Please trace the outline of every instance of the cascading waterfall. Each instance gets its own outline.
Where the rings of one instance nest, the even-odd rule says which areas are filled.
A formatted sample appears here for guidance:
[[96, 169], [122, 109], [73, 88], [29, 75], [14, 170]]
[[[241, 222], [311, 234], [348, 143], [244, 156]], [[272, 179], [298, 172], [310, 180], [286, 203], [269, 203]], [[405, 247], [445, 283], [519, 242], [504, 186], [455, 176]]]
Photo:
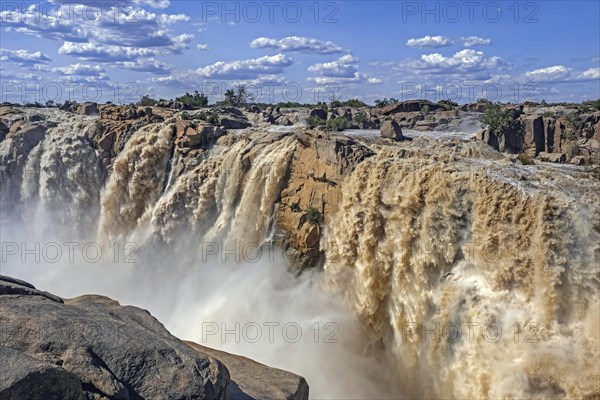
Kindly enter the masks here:
[[122, 152], [116, 159], [102, 199], [101, 209], [100, 240], [121, 240], [134, 231], [144, 220], [148, 218], [155, 203], [160, 197], [169, 159], [169, 150], [172, 139], [172, 132], [170, 128], [157, 125], [153, 125], [142, 128], [134, 133]]
[[346, 295], [362, 322], [369, 327], [373, 346], [383, 346], [394, 352], [400, 369], [398, 374], [404, 393], [413, 398], [508, 398], [555, 397], [580, 398], [596, 394], [600, 377], [596, 367], [598, 358], [599, 262], [598, 214], [590, 221], [590, 211], [598, 212], [597, 203], [591, 208], [561, 193], [542, 192], [524, 182], [506, 180], [507, 172], [472, 162], [453, 163], [449, 160], [401, 159], [398, 154], [382, 152], [360, 165], [344, 185], [343, 201], [335, 223], [330, 225], [327, 243], [328, 262], [325, 266], [331, 285]]
[[[315, 397], [324, 398], [416, 398], [484, 398], [581, 397], [597, 395], [600, 376], [596, 368], [598, 358], [600, 222], [598, 199], [571, 177], [540, 167], [534, 180], [522, 175], [528, 170], [466, 153], [457, 155], [430, 143], [434, 157], [419, 153], [424, 142], [415, 141], [411, 155], [390, 146], [373, 146], [376, 154], [358, 164], [341, 185], [342, 200], [336, 215], [328, 216], [321, 243], [326, 255], [325, 270], [295, 278], [285, 270], [289, 265], [277, 253], [266, 262], [234, 262], [219, 255], [206, 259], [204, 244], [230, 249], [242, 243], [259, 250], [271, 236], [279, 204], [299, 142], [293, 134], [267, 142], [246, 132], [225, 135], [182, 171], [176, 169], [183, 157], [177, 152], [171, 123], [148, 124], [134, 131], [113, 163], [108, 177], [87, 134], [95, 119], [62, 118], [18, 163], [19, 169], [2, 190], [2, 208], [21, 202], [21, 220], [3, 228], [3, 237], [18, 241], [84, 237], [99, 241], [104, 250], [126, 242], [137, 242], [141, 262], [133, 266], [108, 260], [92, 265], [51, 265], [24, 266], [20, 261], [3, 263], [2, 273], [37, 276], [36, 284], [68, 296], [84, 290], [99, 292], [148, 309], [178, 335], [197, 341], [204, 321], [245, 321], [293, 318], [314, 322], [338, 321], [342, 339], [339, 344], [262, 345], [211, 343], [305, 375]], [[0, 145], [3, 168], [13, 155], [9, 138]], [[36, 228], [40, 219], [49, 221], [41, 231]]]

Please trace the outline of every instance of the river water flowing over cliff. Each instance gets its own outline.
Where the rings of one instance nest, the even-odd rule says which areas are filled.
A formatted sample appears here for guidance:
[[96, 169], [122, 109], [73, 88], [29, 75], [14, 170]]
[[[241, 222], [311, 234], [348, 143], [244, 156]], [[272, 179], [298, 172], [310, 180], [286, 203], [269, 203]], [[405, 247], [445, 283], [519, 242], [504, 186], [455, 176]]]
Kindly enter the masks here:
[[35, 136], [10, 135], [0, 145], [3, 274], [23, 278], [65, 297], [94, 292], [148, 309], [176, 336], [250, 357], [306, 377], [315, 398], [581, 398], [598, 396], [600, 253], [600, 182], [577, 167], [548, 165], [520, 166], [481, 144], [462, 139], [436, 140], [421, 138], [399, 144], [305, 131], [269, 132], [256, 128], [216, 135], [195, 148], [184, 147], [175, 116], [162, 122], [132, 125], [111, 139], [110, 153], [101, 149], [98, 117], [77, 117], [58, 111], [46, 111], [46, 118], [58, 123]]

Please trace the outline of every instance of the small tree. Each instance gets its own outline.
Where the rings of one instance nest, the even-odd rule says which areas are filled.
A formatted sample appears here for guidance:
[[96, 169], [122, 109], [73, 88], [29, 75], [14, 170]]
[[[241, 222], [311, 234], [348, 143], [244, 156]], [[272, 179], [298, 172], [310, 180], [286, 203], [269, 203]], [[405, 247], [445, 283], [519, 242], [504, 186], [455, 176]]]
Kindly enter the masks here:
[[239, 85], [234, 89], [228, 89], [224, 95], [226, 104], [232, 106], [237, 106], [245, 104], [251, 101], [252, 97], [247, 91], [247, 87], [244, 85]]
[[488, 127], [491, 133], [493, 133], [497, 136], [501, 136], [510, 128], [516, 117], [514, 109], [505, 109], [499, 104], [489, 103], [480, 119], [480, 121]]
[[142, 106], [155, 106], [157, 103], [157, 101], [149, 96], [150, 95], [144, 95], [141, 99], [139, 103]]
[[382, 99], [378, 99], [374, 101], [375, 106], [381, 108], [386, 106], [389, 105], [389, 100], [386, 98]]

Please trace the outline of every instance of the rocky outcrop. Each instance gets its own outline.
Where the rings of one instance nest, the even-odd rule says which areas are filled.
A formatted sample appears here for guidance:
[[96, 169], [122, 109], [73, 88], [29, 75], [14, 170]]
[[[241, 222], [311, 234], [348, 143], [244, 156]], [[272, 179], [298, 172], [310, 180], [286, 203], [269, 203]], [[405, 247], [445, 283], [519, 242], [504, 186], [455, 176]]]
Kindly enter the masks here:
[[19, 110], [11, 106], [0, 106], [0, 121], [8, 126], [9, 126], [17, 119], [22, 119], [22, 112]]
[[219, 125], [225, 129], [244, 129], [249, 127], [252, 125], [249, 121], [239, 117], [225, 116], [219, 116]]
[[204, 123], [195, 123], [191, 121], [182, 120], [178, 120], [175, 125], [176, 144], [182, 148], [197, 148], [209, 145], [210, 144], [226, 133], [219, 127]]
[[477, 112], [481, 113], [485, 112], [486, 106], [490, 103], [484, 102], [476, 102], [478, 103], [465, 104], [459, 108], [461, 111], [470, 112]]
[[130, 120], [142, 118], [147, 115], [140, 109], [134, 106], [125, 106], [107, 105], [100, 108], [100, 118], [109, 120], [120, 121]]
[[400, 125], [394, 120], [389, 120], [383, 122], [380, 129], [381, 137], [395, 140], [399, 141], [404, 138], [402, 132]]
[[315, 108], [309, 111], [309, 117], [318, 118], [324, 120], [326, 120], [328, 116], [328, 114], [326, 110], [321, 108]]
[[315, 265], [321, 256], [320, 241], [323, 226], [327, 223], [327, 218], [335, 214], [341, 199], [341, 183], [344, 177], [351, 173], [356, 165], [366, 158], [373, 155], [372, 151], [350, 138], [340, 135], [331, 135], [323, 136], [313, 131], [297, 133], [296, 137], [300, 144], [294, 153], [287, 183], [281, 193], [281, 206], [278, 210], [277, 219], [277, 227], [285, 233], [282, 245], [290, 251], [300, 266]]
[[9, 131], [8, 127], [2, 122], [0, 122], [0, 142], [4, 140]]
[[[268, 367], [246, 358], [214, 350], [189, 342], [183, 342], [173, 336], [145, 310], [121, 304], [104, 296], [87, 295], [68, 300], [36, 289], [32, 284], [0, 275], [0, 364], [11, 368], [0, 368], [0, 399], [133, 399], [279, 399], [308, 400], [308, 385], [303, 378], [288, 372]], [[233, 381], [226, 365], [230, 365], [233, 372]]]
[[567, 161], [566, 158], [566, 154], [562, 153], [556, 153], [540, 152], [537, 156], [541, 161], [557, 163], [564, 163]]
[[225, 399], [229, 376], [226, 368], [213, 358], [197, 352], [173, 336], [155, 319], [146, 311], [133, 307], [122, 307], [116, 301], [100, 296], [83, 296], [70, 300], [48, 297], [43, 292], [0, 278], [0, 324], [3, 328], [2, 345], [56, 368], [47, 368], [46, 373], [63, 377], [66, 381], [55, 384], [73, 386], [72, 376], [76, 376], [86, 398], [109, 398], [220, 399]]
[[83, 115], [90, 116], [94, 116], [99, 114], [98, 106], [97, 103], [89, 102], [85, 102], [87, 103], [80, 104], [78, 108], [78, 114]]
[[436, 103], [426, 100], [412, 100], [408, 101], [392, 104], [385, 107], [381, 110], [381, 115], [387, 115], [399, 113], [404, 112], [420, 112], [427, 108], [429, 111], [446, 110], [446, 108], [444, 105]]
[[549, 107], [542, 107], [530, 104], [526, 107], [507, 106], [517, 110], [516, 118], [510, 127], [497, 135], [492, 133], [486, 128], [477, 135], [477, 139], [485, 142], [499, 151], [514, 153], [526, 153], [531, 157], [537, 157], [541, 159], [556, 160], [552, 162], [571, 162], [576, 165], [595, 164], [600, 163], [600, 141], [596, 138], [600, 137], [600, 112], [584, 113], [576, 108], [572, 109], [561, 106], [552, 107], [553, 112], [547, 111]]
[[544, 121], [542, 116], [530, 116], [522, 118], [522, 122], [524, 131], [524, 140], [523, 144], [524, 148], [522, 150], [534, 156], [546, 150], [545, 130]]

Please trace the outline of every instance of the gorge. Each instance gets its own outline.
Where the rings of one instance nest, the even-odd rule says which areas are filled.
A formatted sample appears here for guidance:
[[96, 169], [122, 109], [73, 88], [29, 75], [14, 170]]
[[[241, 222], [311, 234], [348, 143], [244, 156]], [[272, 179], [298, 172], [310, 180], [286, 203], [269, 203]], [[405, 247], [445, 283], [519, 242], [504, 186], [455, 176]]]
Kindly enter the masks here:
[[361, 131], [336, 133], [306, 126], [300, 117], [289, 115], [290, 126], [265, 125], [252, 110], [224, 109], [208, 113], [166, 109], [104, 105], [79, 112], [4, 106], [0, 114], [7, 129], [0, 141], [2, 274], [27, 281], [64, 299], [94, 293], [149, 310], [174, 336], [204, 346], [241, 355], [305, 378], [313, 398], [598, 398], [600, 377], [598, 369], [600, 309], [600, 181], [593, 167], [543, 162], [528, 166], [488, 145], [490, 137], [415, 135], [409, 140], [387, 139]]

